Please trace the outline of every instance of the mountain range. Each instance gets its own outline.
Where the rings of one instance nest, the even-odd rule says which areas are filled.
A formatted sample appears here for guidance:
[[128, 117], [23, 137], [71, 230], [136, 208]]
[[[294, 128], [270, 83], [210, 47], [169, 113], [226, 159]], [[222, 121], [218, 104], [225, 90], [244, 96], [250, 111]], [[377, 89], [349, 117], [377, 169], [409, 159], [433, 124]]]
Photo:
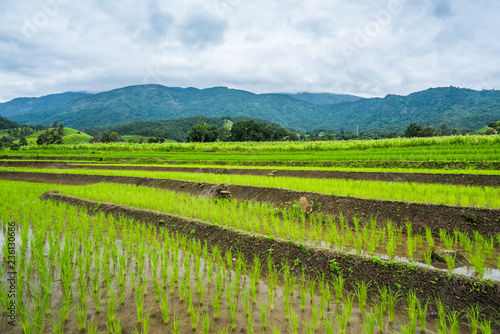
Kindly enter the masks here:
[[477, 90], [453, 87], [432, 88], [405, 96], [389, 95], [383, 98], [363, 98], [351, 95], [303, 93], [295, 94], [255, 94], [247, 91], [218, 87], [204, 89], [169, 87], [158, 85], [142, 85], [121, 88], [96, 94], [70, 92], [36, 98], [21, 98], [0, 104], [0, 115], [25, 124], [51, 124], [55, 121], [60, 122], [69, 127], [82, 130], [93, 127], [103, 127], [127, 124], [136, 121], [150, 121], [176, 119], [200, 115], [207, 117], [244, 116], [263, 119], [278, 123], [282, 126], [299, 130], [311, 130], [318, 127], [329, 127], [337, 131], [346, 130], [353, 131], [386, 132], [393, 131], [402, 132], [408, 124], [416, 122], [424, 126], [438, 127], [442, 124], [460, 130], [479, 130], [489, 121], [500, 119], [500, 90]]

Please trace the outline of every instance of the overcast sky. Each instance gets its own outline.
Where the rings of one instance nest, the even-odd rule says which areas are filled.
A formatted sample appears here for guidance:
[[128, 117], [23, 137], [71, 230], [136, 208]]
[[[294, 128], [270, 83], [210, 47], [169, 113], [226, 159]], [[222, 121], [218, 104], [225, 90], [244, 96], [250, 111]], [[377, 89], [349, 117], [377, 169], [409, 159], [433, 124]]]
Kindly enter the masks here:
[[500, 89], [500, 26], [497, 16], [500, 11], [500, 0], [393, 0], [369, 2], [364, 0], [169, 0], [165, 1], [149, 0], [1, 0], [0, 5], [0, 102], [23, 96], [37, 96], [68, 91], [100, 92], [130, 85], [154, 83], [170, 86], [206, 88], [216, 86], [225, 86], [257, 92], [328, 92], [354, 94], [366, 97], [408, 93], [438, 86], [456, 86], [477, 89]]

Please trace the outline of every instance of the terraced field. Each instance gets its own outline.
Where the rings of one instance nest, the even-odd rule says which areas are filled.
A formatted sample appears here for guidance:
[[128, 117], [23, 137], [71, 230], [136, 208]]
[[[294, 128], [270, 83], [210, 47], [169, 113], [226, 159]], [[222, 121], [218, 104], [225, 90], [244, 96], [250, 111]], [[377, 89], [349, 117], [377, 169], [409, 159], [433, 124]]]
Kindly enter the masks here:
[[[299, 143], [294, 145], [270, 143], [159, 145], [129, 145], [44, 147], [5, 155], [0, 162], [0, 184], [2, 189], [0, 246], [3, 253], [0, 333], [90, 332], [129, 333], [189, 332], [308, 333], [488, 333], [500, 330], [500, 172], [495, 168], [500, 162], [499, 136], [444, 139], [440, 142], [414, 141], [380, 141], [357, 143]], [[214, 163], [228, 156], [223, 166]], [[243, 164], [267, 166], [242, 168]], [[278, 167], [282, 164], [304, 167]]]

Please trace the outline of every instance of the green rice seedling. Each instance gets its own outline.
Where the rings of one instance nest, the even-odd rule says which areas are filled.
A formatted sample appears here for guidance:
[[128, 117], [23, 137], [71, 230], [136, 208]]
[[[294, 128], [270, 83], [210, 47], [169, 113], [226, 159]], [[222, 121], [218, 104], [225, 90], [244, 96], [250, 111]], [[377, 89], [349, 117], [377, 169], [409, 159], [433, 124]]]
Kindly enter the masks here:
[[333, 284], [335, 290], [337, 303], [341, 303], [340, 302], [343, 298], [343, 292], [345, 281], [342, 274], [340, 274], [340, 275], [336, 277]]
[[424, 252], [424, 259], [427, 266], [427, 268], [431, 268], [430, 267], [432, 260], [432, 251], [430, 248], [428, 251]]
[[141, 324], [143, 319], [144, 309], [144, 299], [143, 286], [146, 284], [142, 284], [138, 285], [140, 286], [136, 292], [136, 311], [138, 320], [138, 324]]
[[389, 259], [392, 260], [393, 258], [393, 256], [397, 246], [397, 242], [394, 235], [390, 235], [389, 238], [386, 243], [386, 249]]
[[373, 305], [374, 314], [375, 312], [376, 321], [378, 328], [379, 332], [382, 333], [384, 332], [384, 306], [380, 300]]
[[477, 334], [479, 329], [480, 321], [481, 309], [480, 309], [478, 304], [474, 305], [476, 306], [470, 306], [467, 310], [467, 315], [469, 319], [469, 326], [470, 324], [472, 334]]
[[201, 315], [201, 310], [194, 307], [194, 306], [191, 302], [190, 306], [190, 310], [189, 314], [191, 322], [191, 327], [193, 331], [195, 331], [198, 325]]
[[406, 225], [406, 232], [408, 239], [412, 238], [412, 227], [411, 223], [408, 222], [404, 225]]
[[172, 333], [176, 334], [180, 334], [181, 333], [182, 325], [182, 319], [180, 318], [174, 317], [172, 328]]
[[222, 289], [215, 294], [213, 294], [212, 299], [212, 305], [214, 312], [214, 319], [217, 320], [219, 316], [221, 304], [222, 304]]
[[371, 311], [366, 311], [363, 319], [362, 324], [363, 333], [366, 334], [374, 334], [375, 329], [376, 315]]
[[342, 333], [345, 334], [346, 332], [346, 328], [348, 323], [346, 314], [342, 312], [336, 313], [335, 320], [337, 324], [338, 329], [338, 333]]
[[149, 332], [150, 322], [150, 311], [148, 311], [145, 315], [143, 320], [142, 323], [142, 334], [147, 334]]
[[290, 323], [291, 331], [292, 333], [297, 334], [298, 332], [298, 321], [297, 316], [294, 310], [295, 309], [292, 309], [291, 314], [291, 325]]
[[86, 326], [87, 314], [87, 309], [86, 304], [78, 304], [76, 305], [77, 321], [77, 326], [80, 331], [84, 331]]
[[424, 304], [422, 301], [422, 303], [417, 300], [417, 303], [419, 321], [422, 334], [426, 332], [426, 323], [427, 311], [428, 307], [429, 299], [427, 299]]
[[313, 299], [316, 286], [316, 281], [314, 280], [308, 280], [307, 282], [309, 293], [310, 298], [310, 302], [311, 304], [313, 303]]
[[388, 291], [387, 286], [383, 285], [380, 287], [379, 285], [378, 290], [379, 294], [380, 302], [383, 307], [383, 308], [384, 313], [387, 309], [387, 303]]
[[320, 313], [321, 313], [317, 304], [316, 303], [312, 303], [311, 306], [312, 324], [311, 322], [313, 332], [317, 330], [316, 329], [318, 325], [320, 317]]
[[452, 310], [448, 310], [447, 318], [449, 323], [450, 329], [450, 333], [453, 334], [459, 334], [460, 330], [460, 318], [461, 320], [460, 314], [459, 312]]
[[392, 292], [392, 291], [389, 286], [388, 290], [387, 299], [387, 311], [389, 324], [392, 324], [394, 320], [395, 310], [395, 308], [399, 300], [399, 292]]
[[444, 258], [446, 262], [448, 269], [450, 273], [453, 273], [455, 269], [455, 260], [456, 256], [446, 255]]
[[300, 284], [299, 285], [299, 293], [301, 305], [301, 310], [304, 311], [305, 311], [306, 302], [307, 298], [307, 294], [306, 283], [305, 281]]
[[363, 246], [363, 239], [362, 235], [357, 235], [357, 236], [353, 238], [353, 241], [355, 249], [356, 254], [361, 254]]
[[160, 304], [160, 308], [163, 320], [165, 325], [168, 325], [170, 315], [171, 311], [169, 304], [168, 294], [163, 292], [162, 293]]
[[100, 305], [102, 292], [101, 290], [101, 286], [98, 282], [93, 288], [92, 297], [94, 304], [94, 306], [97, 314], [98, 313], [100, 312]]
[[401, 226], [400, 228], [397, 228], [396, 230], [398, 239], [398, 243], [401, 247], [402, 243], [402, 235], [403, 231]]
[[229, 311], [231, 322], [231, 328], [234, 332], [235, 326], [236, 328], [237, 312], [237, 299], [235, 299], [228, 305], [229, 307]]
[[489, 334], [493, 333], [492, 331], [491, 324], [491, 320], [487, 320], [485, 319], [480, 323], [481, 333], [484, 334]]
[[477, 250], [476, 251], [469, 254], [469, 259], [475, 270], [476, 276], [480, 279], [482, 279], [486, 270], [485, 266], [485, 262], [486, 258], [480, 247], [475, 249]]
[[444, 333], [444, 334], [448, 333], [447, 317], [446, 316], [445, 308], [440, 299], [436, 299], [436, 305], [438, 316], [438, 318], [436, 322], [438, 333]]
[[409, 323], [408, 324], [413, 333], [415, 333], [417, 324], [417, 312], [416, 307], [418, 303], [418, 300], [414, 291], [409, 291], [408, 295], [407, 296], [407, 303], [408, 307], [407, 307], [406, 311], [408, 318]]
[[444, 229], [440, 229], [440, 237], [441, 241], [447, 249], [452, 249], [453, 247], [454, 240]]
[[118, 325], [119, 327], [119, 322], [116, 318], [116, 315], [118, 307], [118, 302], [116, 301], [114, 291], [110, 290], [108, 294], [107, 307], [107, 314], [106, 312], [107, 320], [108, 330], [114, 333]]
[[358, 282], [358, 283], [354, 288], [356, 292], [358, 300], [359, 308], [359, 313], [362, 314], [367, 300], [367, 295], [369, 286], [369, 282], [367, 285], [365, 282]]
[[324, 329], [326, 334], [333, 334], [335, 333], [334, 330], [333, 322], [331, 321], [324, 321], [323, 323]]
[[98, 324], [95, 319], [96, 318], [92, 317], [87, 327], [87, 333], [90, 334], [97, 334], [99, 333], [98, 328]]
[[249, 334], [253, 334], [254, 333], [252, 317], [251, 318], [251, 313], [249, 313], [247, 317], [247, 331]]
[[[260, 302], [259, 307], [264, 330], [267, 328], [267, 317], [268, 313], [267, 312], [268, 308], [266, 304]], [[287, 318], [288, 320], [288, 316], [287, 314]]]
[[205, 312], [205, 314], [203, 318], [203, 332], [204, 334], [208, 334], [210, 330], [210, 317], [208, 313], [209, 312]]
[[418, 244], [418, 247], [423, 248], [423, 236], [419, 234], [416, 234], [414, 238], [416, 242], [415, 245], [416, 247]]
[[243, 300], [245, 307], [245, 311], [247, 316], [249, 315], [251, 311], [250, 300], [251, 299], [249, 290], [247, 289], [245, 289], [242, 294]]
[[121, 319], [115, 318], [112, 323], [112, 325], [110, 333], [115, 334], [121, 334], [122, 332], [122, 326]]
[[411, 261], [409, 262], [413, 261], [414, 248], [414, 240], [413, 238], [409, 236], [407, 242], [407, 251], [408, 259]]
[[[64, 332], [64, 314], [60, 308], [56, 319], [52, 319], [51, 321], [53, 332], [55, 334], [63, 334]], [[89, 332], [90, 330], [90, 326], [88, 330]]]
[[342, 311], [345, 315], [346, 320], [348, 325], [350, 325], [351, 321], [351, 316], [353, 308], [353, 304], [354, 296], [350, 295], [348, 295], [344, 300], [343, 302]]

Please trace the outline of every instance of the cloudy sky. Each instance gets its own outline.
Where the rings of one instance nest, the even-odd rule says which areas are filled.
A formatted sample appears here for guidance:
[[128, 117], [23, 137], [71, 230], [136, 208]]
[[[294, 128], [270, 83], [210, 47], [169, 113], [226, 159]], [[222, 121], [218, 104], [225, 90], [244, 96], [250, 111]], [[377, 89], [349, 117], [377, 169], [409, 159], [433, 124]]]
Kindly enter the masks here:
[[37, 96], [68, 91], [100, 92], [129, 85], [153, 83], [171, 86], [206, 88], [216, 86], [225, 86], [257, 92], [330, 92], [360, 95], [365, 97], [404, 94], [439, 86], [456, 86], [477, 89], [500, 89], [500, 25], [496, 16], [500, 11], [500, 0], [384, 0], [373, 2], [357, 0], [146, 0], [2, 0], [0, 4], [0, 102], [23, 96]]

